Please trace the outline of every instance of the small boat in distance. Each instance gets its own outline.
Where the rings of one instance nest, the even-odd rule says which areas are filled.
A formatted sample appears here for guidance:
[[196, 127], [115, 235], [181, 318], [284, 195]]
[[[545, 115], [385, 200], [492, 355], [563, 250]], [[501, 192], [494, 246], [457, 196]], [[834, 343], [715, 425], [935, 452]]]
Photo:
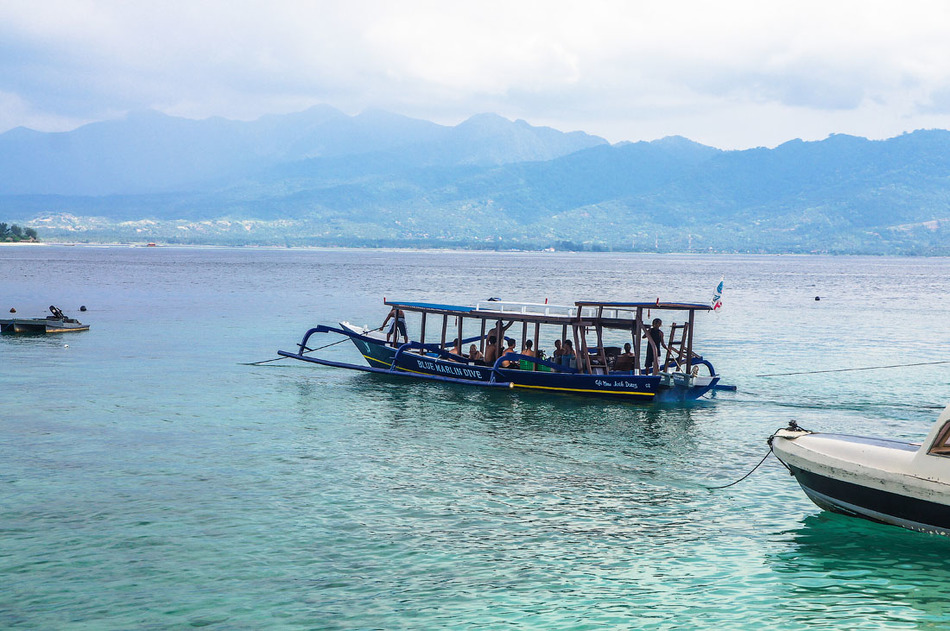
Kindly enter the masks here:
[[25, 333], [41, 334], [50, 333], [59, 333], [79, 331], [84, 331], [90, 328], [88, 324], [83, 324], [76, 319], [67, 317], [58, 307], [50, 306], [51, 315], [41, 318], [16, 318], [0, 320], [0, 333], [20, 334]]
[[[720, 378], [710, 362], [693, 351], [694, 313], [713, 309], [705, 304], [651, 302], [602, 302], [580, 301], [571, 306], [508, 302], [493, 299], [468, 306], [402, 301], [383, 301], [389, 307], [394, 323], [388, 333], [341, 323], [339, 327], [321, 325], [307, 331], [295, 352], [277, 351], [280, 356], [323, 365], [453, 383], [589, 395], [637, 401], [680, 401], [700, 398], [719, 384]], [[349, 338], [369, 365], [365, 366], [308, 356], [312, 336], [323, 333], [341, 334]], [[667, 336], [662, 335], [660, 318], [646, 326], [652, 315], [680, 312], [684, 319], [671, 324]], [[407, 313], [418, 323], [419, 336], [411, 341], [406, 331]], [[548, 359], [540, 349], [553, 343], [558, 354]], [[505, 334], [516, 325], [522, 343], [516, 348], [517, 340]]]
[[822, 509], [918, 531], [950, 536], [950, 405], [939, 417], [922, 444], [885, 439], [813, 432], [800, 428], [793, 420], [788, 427], [777, 431], [768, 440], [771, 450], [796, 479], [807, 496]]

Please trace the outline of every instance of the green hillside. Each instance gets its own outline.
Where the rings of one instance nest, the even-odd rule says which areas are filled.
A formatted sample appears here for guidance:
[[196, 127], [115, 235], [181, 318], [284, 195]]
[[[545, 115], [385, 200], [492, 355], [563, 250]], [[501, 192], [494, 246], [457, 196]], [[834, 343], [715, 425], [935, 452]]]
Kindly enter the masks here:
[[[303, 114], [248, 123], [215, 120], [185, 122], [158, 115], [75, 130], [63, 138], [18, 130], [0, 136], [3, 161], [18, 165], [18, 176], [0, 172], [0, 210], [4, 216], [42, 232], [47, 240], [101, 240], [284, 245], [449, 246], [489, 248], [560, 248], [656, 250], [950, 254], [950, 132], [932, 129], [881, 141], [837, 135], [819, 142], [791, 141], [773, 149], [723, 151], [679, 138], [613, 145], [583, 133], [568, 134], [486, 114], [451, 128], [380, 113], [352, 118], [326, 108]], [[55, 181], [52, 172], [80, 159], [76, 151], [58, 152], [55, 147], [78, 145], [91, 155], [83, 168], [89, 181]], [[163, 129], [170, 132], [157, 153], [145, 151], [134, 160], [122, 161]], [[197, 148], [205, 152], [172, 169], [175, 155]]]

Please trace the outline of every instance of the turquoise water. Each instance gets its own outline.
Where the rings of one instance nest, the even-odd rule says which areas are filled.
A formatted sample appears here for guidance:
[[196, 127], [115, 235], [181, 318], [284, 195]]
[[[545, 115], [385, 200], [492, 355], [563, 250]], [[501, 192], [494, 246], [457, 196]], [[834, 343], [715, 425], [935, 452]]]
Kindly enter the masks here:
[[[950, 540], [823, 513], [809, 502], [779, 464], [771, 458], [748, 479], [726, 490], [705, 489], [743, 476], [766, 452], [765, 437], [792, 418], [812, 429], [919, 439], [950, 399], [950, 364], [832, 373], [820, 370], [950, 360], [950, 259], [541, 254], [57, 247], [0, 247], [0, 311], [39, 316], [52, 303], [92, 324], [88, 333], [0, 340], [0, 627], [42, 629], [214, 628], [218, 629], [407, 628], [869, 628], [938, 628], [950, 624], [945, 602]], [[708, 300], [721, 275], [726, 279], [723, 311], [699, 317], [696, 345], [739, 390], [686, 406], [651, 406], [424, 383], [280, 361], [246, 366], [294, 346], [308, 326], [344, 320], [377, 327], [385, 313], [381, 298], [468, 302], [489, 297], [567, 303], [579, 298]], [[326, 349], [327, 356], [355, 360], [349, 344]]]

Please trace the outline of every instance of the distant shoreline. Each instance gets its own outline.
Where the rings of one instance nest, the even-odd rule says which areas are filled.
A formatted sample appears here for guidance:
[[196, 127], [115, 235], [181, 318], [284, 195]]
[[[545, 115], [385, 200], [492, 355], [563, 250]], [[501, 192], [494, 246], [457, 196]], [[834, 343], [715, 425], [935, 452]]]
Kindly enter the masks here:
[[136, 242], [104, 242], [100, 243], [82, 242], [42, 242], [0, 242], [0, 246], [21, 246], [100, 248], [159, 249], [219, 249], [285, 251], [330, 251], [413, 253], [433, 252], [482, 254], [489, 255], [507, 254], [572, 255], [590, 255], [605, 256], [618, 255], [715, 257], [750, 256], [815, 257], [857, 257], [880, 258], [898, 257], [905, 258], [948, 258], [946, 254], [871, 253], [853, 252], [714, 252], [676, 251], [660, 252], [621, 250], [606, 251], [515, 249], [502, 249], [496, 250], [469, 248], [435, 247], [428, 248], [415, 246], [400, 247], [388, 246], [384, 247], [336, 246], [325, 245], [319, 246], [247, 245], [180, 243], [173, 244]]

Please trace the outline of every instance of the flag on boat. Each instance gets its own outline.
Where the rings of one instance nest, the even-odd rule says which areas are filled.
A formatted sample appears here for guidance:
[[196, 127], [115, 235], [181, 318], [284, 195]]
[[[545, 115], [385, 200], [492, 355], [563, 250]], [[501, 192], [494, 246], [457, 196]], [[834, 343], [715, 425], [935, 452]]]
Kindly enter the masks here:
[[722, 307], [722, 300], [721, 300], [724, 284], [724, 276], [720, 281], [715, 290], [714, 295], [712, 301], [712, 307], [714, 311]]

